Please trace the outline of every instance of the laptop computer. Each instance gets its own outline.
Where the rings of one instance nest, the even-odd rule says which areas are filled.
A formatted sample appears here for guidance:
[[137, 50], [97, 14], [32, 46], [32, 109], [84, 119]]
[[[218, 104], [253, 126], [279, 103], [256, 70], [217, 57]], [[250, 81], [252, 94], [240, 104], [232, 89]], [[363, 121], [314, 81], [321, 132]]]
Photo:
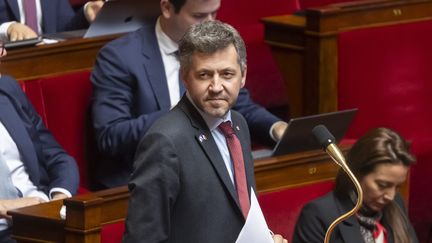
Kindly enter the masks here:
[[87, 38], [120, 33], [130, 32], [138, 29], [146, 23], [160, 15], [160, 1], [156, 0], [118, 0], [116, 1], [107, 1], [102, 8], [84, 35], [84, 38]]
[[46, 34], [43, 35], [44, 38], [58, 40], [62, 40], [78, 38], [88, 38], [114, 34], [124, 33], [134, 31], [142, 27], [144, 24], [153, 23], [156, 18], [160, 15], [160, 0], [150, 0], [146, 1], [140, 0], [111, 0], [106, 2], [105, 2], [95, 19], [90, 25], [88, 29], [77, 30]]
[[257, 159], [286, 154], [309, 150], [319, 149], [321, 148], [314, 138], [311, 131], [316, 126], [320, 124], [325, 125], [328, 129], [335, 137], [337, 142], [339, 142], [346, 132], [358, 109], [348, 109], [350, 110], [345, 110], [308, 116], [293, 118], [289, 121], [288, 126], [281, 139], [276, 145], [273, 150], [269, 149], [264, 149], [253, 151], [252, 155], [254, 159]]

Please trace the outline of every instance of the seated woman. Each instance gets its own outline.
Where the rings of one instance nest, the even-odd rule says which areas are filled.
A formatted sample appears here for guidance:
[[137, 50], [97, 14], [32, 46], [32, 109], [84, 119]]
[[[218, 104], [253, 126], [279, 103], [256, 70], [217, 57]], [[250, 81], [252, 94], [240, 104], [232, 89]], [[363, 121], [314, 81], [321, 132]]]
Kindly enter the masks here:
[[[362, 208], [353, 216], [337, 225], [329, 242], [334, 243], [342, 242], [349, 243], [417, 243], [418, 241], [414, 231], [408, 219], [403, 202], [397, 191], [399, 186], [406, 180], [409, 169], [416, 159], [409, 151], [409, 145], [398, 133], [386, 128], [377, 128], [368, 132], [355, 143], [347, 157], [347, 163], [360, 182], [364, 195]], [[357, 195], [354, 186], [346, 174], [341, 169], [336, 178], [336, 185], [334, 190], [326, 195], [311, 202], [304, 206], [298, 219], [293, 238], [293, 243], [322, 243], [328, 228], [334, 220], [354, 207]]]

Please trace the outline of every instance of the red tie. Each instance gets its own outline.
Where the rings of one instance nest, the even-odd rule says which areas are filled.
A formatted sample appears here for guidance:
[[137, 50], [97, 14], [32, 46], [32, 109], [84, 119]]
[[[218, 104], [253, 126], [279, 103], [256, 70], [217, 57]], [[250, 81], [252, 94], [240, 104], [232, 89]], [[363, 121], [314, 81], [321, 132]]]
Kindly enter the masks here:
[[247, 185], [246, 178], [245, 169], [241, 145], [239, 140], [235, 134], [230, 121], [226, 121], [221, 123], [218, 127], [224, 136], [225, 136], [228, 147], [230, 154], [234, 167], [235, 182], [236, 186], [241, 209], [246, 220], [249, 211], [250, 205]]
[[25, 21], [27, 26], [31, 28], [34, 32], [38, 34], [38, 30], [37, 17], [36, 3], [35, 0], [24, 0], [23, 3], [24, 10], [25, 16]]

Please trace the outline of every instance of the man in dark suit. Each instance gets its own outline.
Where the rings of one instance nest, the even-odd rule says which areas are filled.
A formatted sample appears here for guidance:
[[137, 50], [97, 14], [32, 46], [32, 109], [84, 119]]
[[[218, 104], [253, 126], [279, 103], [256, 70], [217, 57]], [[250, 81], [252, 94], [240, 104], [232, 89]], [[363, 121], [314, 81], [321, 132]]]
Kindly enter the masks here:
[[[135, 159], [134, 170], [129, 186], [131, 194], [126, 222], [126, 229], [123, 242], [175, 242], [179, 243], [202, 242], [235, 242], [244, 224], [249, 211], [251, 190], [255, 188], [253, 164], [251, 156], [249, 131], [245, 119], [231, 108], [235, 103], [240, 90], [245, 85], [246, 71], [246, 53], [243, 41], [236, 31], [230, 26], [217, 21], [208, 21], [192, 27], [180, 41], [179, 52], [182, 79], [187, 91], [178, 104], [167, 114], [154, 123], [140, 142]], [[284, 242], [279, 234], [275, 238], [275, 242]]]
[[[10, 218], [7, 214], [8, 210], [36, 204], [54, 199], [62, 199], [76, 193], [79, 182], [78, 168], [73, 158], [66, 153], [43, 124], [40, 118], [15, 80], [8, 76], [0, 76], [0, 242], [15, 242], [10, 237], [8, 226]], [[5, 51], [1, 45], [0, 49], [5, 55]]]
[[36, 7], [35, 18], [36, 24], [33, 28], [24, 17], [26, 10], [25, 3], [27, 0], [0, 0], [0, 36], [2, 40], [9, 40], [13, 41], [38, 37], [38, 34], [59, 32], [77, 29], [88, 28], [88, 23], [93, 21], [97, 13], [103, 5], [103, 1], [90, 1], [81, 9], [76, 13], [72, 8], [68, 0], [30, 0], [31, 1], [35, 1], [33, 6]]
[[[91, 78], [94, 90], [92, 107], [93, 125], [99, 150], [107, 158], [98, 168], [96, 177], [100, 187], [112, 187], [126, 184], [132, 169], [132, 159], [139, 141], [153, 123], [177, 104], [184, 88], [179, 77], [179, 64], [175, 54], [178, 48], [178, 41], [190, 25], [206, 20], [213, 20], [220, 5], [220, 0], [188, 0], [184, 1], [176, 0], [160, 0], [162, 15], [153, 23], [112, 42], [102, 48], [97, 59]], [[286, 124], [263, 108], [252, 101], [247, 90], [242, 88], [234, 108], [245, 117], [251, 131], [252, 139], [262, 144], [271, 145], [281, 137], [286, 128]]]

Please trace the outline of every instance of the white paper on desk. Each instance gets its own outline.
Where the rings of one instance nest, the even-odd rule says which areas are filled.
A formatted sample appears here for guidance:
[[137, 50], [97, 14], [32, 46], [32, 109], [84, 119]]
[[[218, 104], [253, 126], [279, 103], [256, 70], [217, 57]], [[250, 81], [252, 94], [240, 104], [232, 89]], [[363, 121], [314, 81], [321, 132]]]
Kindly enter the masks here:
[[247, 219], [235, 243], [272, 243], [274, 242], [272, 238], [266, 222], [255, 194], [253, 188], [251, 188], [251, 204]]

